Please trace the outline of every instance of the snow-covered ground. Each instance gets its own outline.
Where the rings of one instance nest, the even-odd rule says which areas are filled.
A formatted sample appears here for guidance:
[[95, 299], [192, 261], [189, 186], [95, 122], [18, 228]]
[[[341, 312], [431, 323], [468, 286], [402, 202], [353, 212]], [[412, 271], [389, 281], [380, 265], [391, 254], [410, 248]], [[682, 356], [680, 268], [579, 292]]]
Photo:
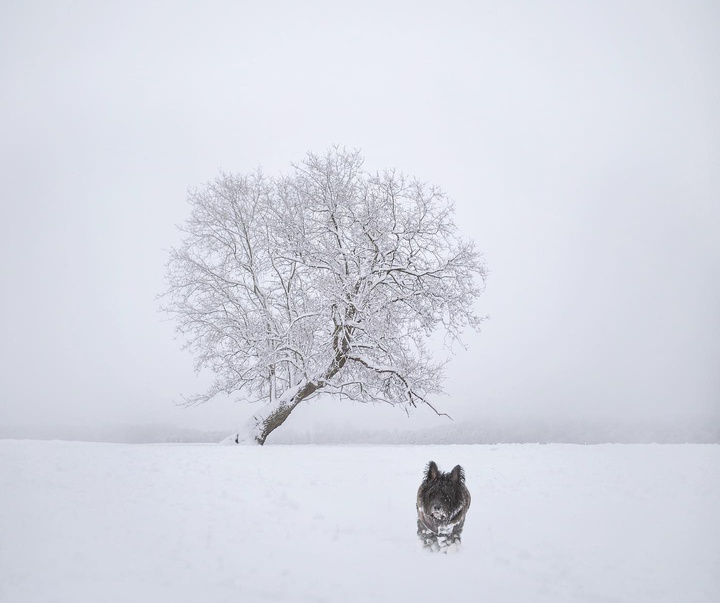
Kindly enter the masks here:
[[[225, 447], [212, 445], [131, 445], [0, 440], [0, 599], [3, 603], [62, 602], [231, 602], [299, 601], [354, 602], [366, 601], [613, 602], [720, 602], [720, 445], [628, 445], [368, 446], [314, 446]], [[463, 464], [473, 500], [466, 524], [462, 551], [455, 555], [429, 554], [420, 548], [415, 535], [415, 496], [425, 464], [433, 458], [445, 470]]]

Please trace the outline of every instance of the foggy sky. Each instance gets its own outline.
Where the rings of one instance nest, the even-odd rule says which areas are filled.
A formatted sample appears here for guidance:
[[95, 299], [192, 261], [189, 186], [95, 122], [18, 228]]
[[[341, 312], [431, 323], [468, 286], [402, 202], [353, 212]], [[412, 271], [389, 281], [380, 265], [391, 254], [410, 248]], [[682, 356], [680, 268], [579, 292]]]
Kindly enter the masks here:
[[[186, 411], [172, 403], [205, 387], [208, 378], [193, 374], [192, 359], [173, 338], [173, 325], [157, 312], [168, 248], [178, 242], [175, 226], [187, 216], [186, 189], [214, 177], [218, 169], [245, 172], [262, 165], [269, 174], [288, 169], [289, 163], [334, 144], [363, 149], [370, 170], [392, 167], [442, 186], [456, 202], [458, 224], [484, 253], [491, 273], [477, 312], [491, 315], [479, 335], [470, 333], [449, 367], [446, 396], [436, 402], [457, 419], [496, 416], [576, 417], [591, 420], [625, 417], [717, 419], [720, 415], [720, 111], [720, 6], [715, 2], [133, 2], [25, 2], [0, 3], [0, 175], [2, 207], [0, 328], [0, 421], [6, 424], [97, 425], [161, 421], [208, 428], [233, 427], [252, 411], [224, 400]], [[354, 421], [408, 422], [403, 412], [344, 406], [334, 416]]]

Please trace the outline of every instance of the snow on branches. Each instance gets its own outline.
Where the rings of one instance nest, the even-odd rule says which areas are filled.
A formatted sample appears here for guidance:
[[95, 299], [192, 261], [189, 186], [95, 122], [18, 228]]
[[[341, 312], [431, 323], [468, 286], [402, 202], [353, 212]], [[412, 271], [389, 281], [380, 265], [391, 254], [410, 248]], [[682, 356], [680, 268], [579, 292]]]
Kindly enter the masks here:
[[364, 172], [361, 153], [333, 148], [323, 155], [310, 154], [286, 176], [270, 178], [258, 171], [249, 175], [223, 174], [188, 194], [193, 213], [181, 227], [182, 243], [170, 251], [164, 309], [175, 318], [178, 330], [186, 339], [188, 348], [195, 354], [197, 368], [211, 368], [216, 378], [208, 392], [188, 399], [188, 403], [202, 403], [217, 394], [243, 391], [268, 403], [255, 417], [253, 437], [261, 445], [301, 401], [324, 391], [363, 402], [380, 401], [405, 407], [429, 404], [427, 396], [440, 391], [444, 363], [433, 359], [427, 347], [428, 336], [440, 327], [455, 342], [466, 327], [477, 328], [481, 319], [472, 311], [473, 302], [480, 295], [486, 274], [484, 263], [472, 243], [461, 238], [453, 221], [453, 205], [440, 189], [391, 170], [375, 174]]

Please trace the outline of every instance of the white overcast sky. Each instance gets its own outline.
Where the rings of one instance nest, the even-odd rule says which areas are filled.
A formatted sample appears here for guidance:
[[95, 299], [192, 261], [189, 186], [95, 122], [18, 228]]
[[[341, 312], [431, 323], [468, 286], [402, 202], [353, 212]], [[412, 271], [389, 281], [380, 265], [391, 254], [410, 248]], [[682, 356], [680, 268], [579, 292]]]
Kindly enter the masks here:
[[[161, 422], [205, 428], [232, 427], [248, 412], [227, 400], [189, 411], [176, 408], [172, 401], [205, 387], [157, 306], [156, 294], [162, 291], [166, 250], [178, 241], [175, 226], [187, 216], [186, 190], [224, 170], [245, 172], [261, 165], [268, 173], [283, 170], [310, 150], [321, 152], [333, 143], [363, 149], [369, 169], [392, 167], [441, 185], [456, 202], [458, 223], [484, 253], [491, 273], [477, 311], [492, 316], [452, 362], [440, 407], [459, 417], [522, 416], [587, 418], [718, 419], [720, 408], [720, 3], [691, 1], [243, 2], [62, 1], [6, 0], [0, 3], [0, 178], [2, 206], [0, 328], [0, 421], [5, 424], [78, 425]], [[407, 418], [397, 410], [372, 415], [388, 421]], [[350, 419], [377, 409], [348, 410]]]

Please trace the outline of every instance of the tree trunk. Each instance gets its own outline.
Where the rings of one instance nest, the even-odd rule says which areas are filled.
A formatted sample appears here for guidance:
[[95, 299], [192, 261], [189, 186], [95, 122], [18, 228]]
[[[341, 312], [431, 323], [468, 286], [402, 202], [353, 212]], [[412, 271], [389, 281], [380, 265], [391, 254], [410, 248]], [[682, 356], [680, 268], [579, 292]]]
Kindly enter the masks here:
[[[263, 445], [270, 433], [282, 425], [298, 404], [324, 386], [327, 382], [341, 370], [347, 361], [347, 356], [350, 345], [351, 330], [346, 328], [341, 324], [336, 323], [333, 335], [333, 346], [335, 353], [332, 363], [320, 379], [306, 382], [289, 400], [283, 401], [265, 417], [256, 417], [256, 424], [253, 437], [257, 444]], [[354, 317], [355, 313], [354, 307], [345, 317], [345, 322]]]
[[311, 395], [318, 389], [318, 384], [312, 382], [308, 382], [287, 402], [279, 406], [266, 417], [258, 419], [257, 432], [254, 436], [255, 441], [260, 445], [264, 445], [265, 442], [270, 433], [282, 425], [298, 404]]

